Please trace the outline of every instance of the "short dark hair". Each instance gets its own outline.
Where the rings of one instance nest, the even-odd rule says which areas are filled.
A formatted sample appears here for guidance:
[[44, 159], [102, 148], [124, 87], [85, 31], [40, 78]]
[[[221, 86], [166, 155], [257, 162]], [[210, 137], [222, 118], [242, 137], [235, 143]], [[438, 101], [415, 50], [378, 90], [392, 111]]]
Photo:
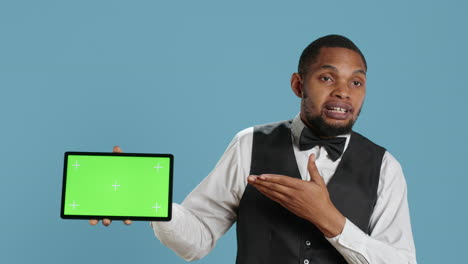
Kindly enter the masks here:
[[349, 39], [343, 36], [339, 35], [332, 34], [317, 39], [308, 45], [304, 50], [301, 55], [299, 62], [298, 68], [298, 72], [303, 78], [309, 70], [310, 65], [316, 62], [317, 58], [322, 47], [336, 47], [349, 49], [354, 51], [358, 53], [361, 57], [364, 63], [367, 71], [367, 63], [364, 56], [357, 46]]

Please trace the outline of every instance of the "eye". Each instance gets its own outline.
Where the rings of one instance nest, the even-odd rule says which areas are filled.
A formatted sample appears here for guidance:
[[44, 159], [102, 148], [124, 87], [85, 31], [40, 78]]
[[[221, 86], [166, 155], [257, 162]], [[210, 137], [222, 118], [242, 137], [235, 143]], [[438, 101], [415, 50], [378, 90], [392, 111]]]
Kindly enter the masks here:
[[362, 86], [362, 82], [358, 81], [352, 81], [352, 85], [355, 86], [359, 86], [357, 87]]
[[321, 80], [325, 82], [329, 82], [333, 80], [332, 79], [330, 76], [323, 76], [319, 78], [321, 79], [319, 80]]

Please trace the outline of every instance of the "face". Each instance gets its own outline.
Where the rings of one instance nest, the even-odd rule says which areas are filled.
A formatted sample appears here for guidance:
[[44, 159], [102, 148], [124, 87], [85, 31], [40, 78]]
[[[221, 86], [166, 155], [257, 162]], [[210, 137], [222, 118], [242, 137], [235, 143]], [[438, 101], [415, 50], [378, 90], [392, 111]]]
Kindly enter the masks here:
[[298, 73], [294, 73], [291, 79], [291, 85], [293, 90], [298, 97], [302, 98], [300, 116], [304, 123], [322, 137], [330, 137], [349, 132], [357, 119], [364, 101], [366, 90], [366, 70], [365, 65], [359, 54], [349, 49], [341, 48], [321, 48], [320, 52], [315, 63], [310, 66], [307, 74], [301, 77]]

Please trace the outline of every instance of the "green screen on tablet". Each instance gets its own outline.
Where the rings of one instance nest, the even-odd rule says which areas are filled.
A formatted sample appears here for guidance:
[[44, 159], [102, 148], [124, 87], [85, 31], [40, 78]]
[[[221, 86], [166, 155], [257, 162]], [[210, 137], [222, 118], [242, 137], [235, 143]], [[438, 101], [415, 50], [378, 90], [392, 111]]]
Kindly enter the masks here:
[[172, 191], [173, 156], [169, 154], [107, 153], [89, 152], [66, 152], [65, 156], [61, 211], [61, 217], [67, 219], [100, 219], [104, 218], [161, 221], [169, 221], [171, 217]]

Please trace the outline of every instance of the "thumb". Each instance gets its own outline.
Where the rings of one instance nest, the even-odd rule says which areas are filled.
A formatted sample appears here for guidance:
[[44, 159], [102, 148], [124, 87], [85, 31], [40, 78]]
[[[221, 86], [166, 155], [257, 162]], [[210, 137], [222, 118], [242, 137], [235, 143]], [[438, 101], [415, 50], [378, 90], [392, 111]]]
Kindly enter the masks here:
[[312, 181], [318, 183], [323, 183], [324, 185], [324, 181], [323, 179], [319, 173], [315, 163], [315, 155], [313, 154], [312, 153], [309, 157], [308, 164], [308, 170], [310, 177], [310, 181]]

